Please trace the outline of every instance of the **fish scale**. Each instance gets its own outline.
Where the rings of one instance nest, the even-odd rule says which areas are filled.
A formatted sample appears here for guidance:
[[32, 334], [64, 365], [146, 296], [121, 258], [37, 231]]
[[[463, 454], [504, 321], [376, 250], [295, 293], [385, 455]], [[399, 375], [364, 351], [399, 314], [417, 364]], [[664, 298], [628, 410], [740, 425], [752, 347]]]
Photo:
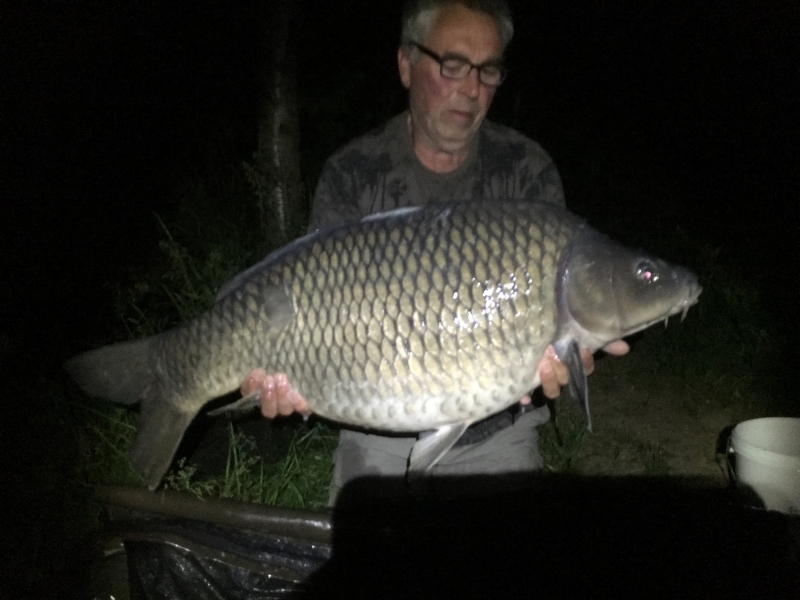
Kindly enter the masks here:
[[638, 251], [624, 248], [587, 226], [582, 219], [555, 206], [518, 201], [434, 205], [394, 211], [306, 236], [279, 250], [227, 283], [209, 311], [177, 328], [154, 337], [93, 350], [67, 362], [66, 369], [86, 392], [123, 403], [142, 402], [139, 426], [130, 461], [152, 489], [159, 484], [189, 423], [208, 401], [237, 389], [254, 368], [285, 374], [317, 415], [354, 426], [399, 432], [436, 431], [416, 442], [409, 461], [410, 472], [428, 470], [472, 423], [504, 409], [539, 384], [538, 365], [548, 345], [553, 344], [570, 371], [570, 388], [588, 413], [588, 399], [579, 346], [592, 350], [687, 308], [696, 301], [701, 289], [692, 274]]

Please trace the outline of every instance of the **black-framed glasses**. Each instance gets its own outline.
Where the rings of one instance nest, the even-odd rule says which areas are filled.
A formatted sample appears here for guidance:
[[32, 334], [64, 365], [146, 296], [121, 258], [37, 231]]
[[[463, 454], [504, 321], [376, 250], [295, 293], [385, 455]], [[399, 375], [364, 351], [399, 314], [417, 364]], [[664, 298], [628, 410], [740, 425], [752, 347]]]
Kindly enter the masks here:
[[442, 56], [421, 44], [411, 41], [409, 44], [428, 56], [439, 64], [442, 77], [452, 80], [462, 80], [475, 68], [478, 73], [478, 79], [482, 84], [493, 87], [500, 86], [507, 74], [507, 70], [502, 63], [496, 60], [486, 62], [476, 65], [462, 55], [449, 53]]

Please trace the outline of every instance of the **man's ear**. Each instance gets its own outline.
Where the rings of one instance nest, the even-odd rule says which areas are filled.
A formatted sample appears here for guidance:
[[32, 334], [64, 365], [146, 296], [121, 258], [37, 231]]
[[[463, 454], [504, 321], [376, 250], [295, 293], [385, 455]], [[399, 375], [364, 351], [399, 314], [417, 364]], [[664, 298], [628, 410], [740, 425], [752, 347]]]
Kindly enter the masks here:
[[398, 49], [397, 57], [398, 63], [398, 67], [401, 81], [404, 87], [408, 89], [410, 86], [410, 72], [411, 66], [409, 57], [407, 47], [401, 45]]

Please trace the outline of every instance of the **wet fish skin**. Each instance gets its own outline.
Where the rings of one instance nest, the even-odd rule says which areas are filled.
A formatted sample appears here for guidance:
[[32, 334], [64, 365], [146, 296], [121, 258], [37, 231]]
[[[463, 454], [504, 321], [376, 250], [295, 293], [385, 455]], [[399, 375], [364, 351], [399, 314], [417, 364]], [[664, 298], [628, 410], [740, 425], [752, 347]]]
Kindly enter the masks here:
[[539, 383], [537, 368], [547, 346], [596, 348], [688, 308], [701, 291], [693, 274], [613, 242], [572, 214], [550, 205], [511, 201], [430, 206], [378, 215], [300, 239], [273, 254], [226, 285], [219, 300], [207, 312], [177, 328], [154, 337], [95, 350], [68, 361], [66, 368], [86, 392], [123, 403], [142, 402], [142, 414], [130, 460], [152, 490], [159, 484], [189, 423], [209, 400], [235, 390], [253, 368], [286, 373], [317, 415], [350, 425], [392, 431], [436, 431], [418, 442], [411, 455], [410, 470], [428, 470], [470, 424], [508, 407]]

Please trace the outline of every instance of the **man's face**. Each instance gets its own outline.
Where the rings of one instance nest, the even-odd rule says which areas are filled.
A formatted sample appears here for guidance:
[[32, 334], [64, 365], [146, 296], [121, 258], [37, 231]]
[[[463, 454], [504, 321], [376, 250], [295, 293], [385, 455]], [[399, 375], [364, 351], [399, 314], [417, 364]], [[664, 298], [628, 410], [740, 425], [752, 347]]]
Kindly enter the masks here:
[[[450, 80], [442, 77], [439, 64], [432, 58], [423, 53], [413, 65], [408, 59], [405, 48], [401, 48], [397, 55], [402, 83], [409, 89], [410, 104], [416, 135], [422, 136], [420, 140], [438, 152], [457, 153], [467, 147], [484, 119], [494, 95], [495, 89], [478, 82], [478, 72], [474, 68], [463, 80]], [[441, 9], [428, 40], [416, 40], [440, 56], [457, 53], [476, 65], [501, 58], [502, 48], [498, 29], [492, 17], [455, 5]]]

